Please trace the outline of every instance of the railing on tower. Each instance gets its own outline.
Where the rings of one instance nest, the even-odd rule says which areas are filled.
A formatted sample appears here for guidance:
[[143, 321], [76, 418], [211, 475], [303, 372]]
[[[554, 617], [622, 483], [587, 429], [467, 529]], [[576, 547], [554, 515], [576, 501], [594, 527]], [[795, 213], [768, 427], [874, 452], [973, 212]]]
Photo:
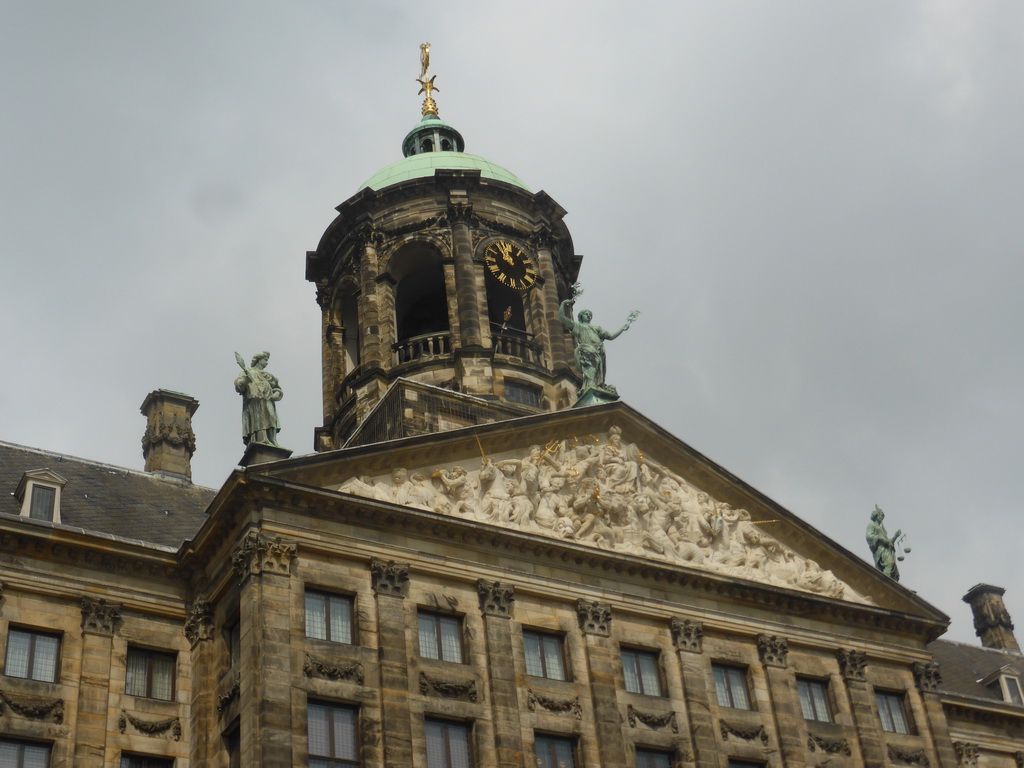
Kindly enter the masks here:
[[516, 331], [503, 333], [499, 332], [492, 332], [493, 346], [496, 354], [520, 358], [526, 362], [538, 365], [542, 365], [542, 347], [538, 344], [527, 339], [524, 333]]
[[420, 359], [451, 355], [451, 335], [449, 331], [425, 334], [405, 339], [392, 346], [394, 352], [396, 365]]

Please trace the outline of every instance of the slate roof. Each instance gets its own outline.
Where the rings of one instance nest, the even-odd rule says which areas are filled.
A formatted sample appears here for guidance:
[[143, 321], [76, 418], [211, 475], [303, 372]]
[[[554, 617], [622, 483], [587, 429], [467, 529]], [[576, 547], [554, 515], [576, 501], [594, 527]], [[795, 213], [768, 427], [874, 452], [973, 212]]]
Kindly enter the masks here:
[[986, 687], [979, 682], [1003, 667], [1009, 665], [1024, 675], [1024, 655], [1014, 651], [989, 648], [942, 640], [936, 640], [928, 646], [940, 668], [942, 679], [940, 690], [971, 697], [1003, 702], [1001, 694]]
[[216, 491], [181, 480], [68, 456], [0, 441], [0, 514], [19, 516], [22, 504], [14, 495], [25, 471], [48, 469], [68, 480], [61, 493], [61, 527], [72, 527], [175, 548], [194, 535], [206, 518], [205, 511]]

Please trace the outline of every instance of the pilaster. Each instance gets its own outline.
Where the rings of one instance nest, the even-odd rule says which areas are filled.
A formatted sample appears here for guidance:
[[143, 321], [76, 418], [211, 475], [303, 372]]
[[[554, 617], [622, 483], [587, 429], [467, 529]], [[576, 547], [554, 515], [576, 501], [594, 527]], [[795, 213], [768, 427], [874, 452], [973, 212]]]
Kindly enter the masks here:
[[565, 332], [557, 314], [559, 303], [553, 257], [549, 242], [550, 235], [539, 237], [537, 253], [538, 271], [541, 278], [540, 299], [544, 321], [542, 330], [551, 356], [550, 363], [551, 369], [556, 371], [569, 366], [569, 354]]
[[840, 648], [836, 652], [836, 656], [844, 682], [860, 745], [861, 753], [865, 768], [883, 768], [886, 760], [880, 728], [875, 715], [872, 691], [866, 680], [866, 655], [860, 651]]
[[241, 659], [239, 663], [241, 750], [242, 764], [250, 768], [276, 768], [293, 765], [291, 707], [292, 676], [290, 647], [291, 631], [291, 601], [290, 586], [291, 566], [296, 554], [295, 545], [278, 539], [271, 540], [251, 530], [232, 557], [232, 565], [242, 584], [240, 594], [240, 641]]
[[519, 702], [515, 668], [513, 663], [511, 618], [514, 601], [514, 586], [479, 579], [477, 586], [484, 623], [492, 706], [497, 764], [498, 768], [523, 768], [523, 746], [519, 712]]
[[719, 768], [722, 762], [710, 707], [709, 693], [702, 654], [703, 626], [699, 621], [671, 619], [670, 628], [682, 672], [684, 696], [694, 754], [694, 762], [697, 768]]
[[777, 636], [762, 634], [757, 637], [758, 652], [768, 683], [769, 692], [772, 704], [772, 711], [780, 744], [783, 765], [789, 768], [802, 768], [805, 764], [805, 749], [802, 738], [804, 731], [802, 714], [799, 710], [790, 674], [787, 670], [788, 664], [788, 640]]
[[83, 768], [104, 768], [110, 684], [113, 638], [121, 623], [120, 606], [107, 603], [106, 600], [83, 597], [81, 605], [82, 617], [82, 658], [77, 710], [77, 726], [75, 730], [74, 765]]
[[962, 758], [954, 748], [945, 713], [938, 692], [942, 679], [939, 665], [934, 662], [915, 662], [912, 667], [916, 686], [921, 696], [926, 715], [927, 722], [939, 763], [938, 768], [951, 768], [964, 765]]
[[190, 605], [184, 627], [184, 633], [190, 645], [191, 663], [191, 728], [190, 763], [194, 765], [207, 765], [213, 763], [220, 746], [215, 741], [217, 724], [214, 643], [210, 642], [213, 636], [213, 620], [211, 608], [205, 597], [200, 596]]
[[408, 593], [408, 579], [409, 565], [375, 559], [370, 564], [373, 590], [376, 598], [377, 610], [380, 667], [381, 713], [385, 765], [405, 766], [413, 764], [408, 662], [409, 650], [407, 640], [404, 601]]
[[601, 768], [625, 768], [625, 745], [623, 739], [621, 717], [617, 701], [616, 673], [618, 666], [618, 652], [610, 636], [612, 615], [610, 605], [579, 599], [576, 606], [579, 624], [585, 640], [589, 676], [595, 720], [594, 726]]
[[449, 208], [454, 256], [455, 275], [460, 336], [459, 347], [471, 350], [484, 348], [481, 324], [487, 316], [481, 309], [473, 261], [473, 251], [471, 234], [468, 221], [472, 213], [472, 205], [468, 201], [464, 193], [458, 194], [453, 192], [450, 197]]

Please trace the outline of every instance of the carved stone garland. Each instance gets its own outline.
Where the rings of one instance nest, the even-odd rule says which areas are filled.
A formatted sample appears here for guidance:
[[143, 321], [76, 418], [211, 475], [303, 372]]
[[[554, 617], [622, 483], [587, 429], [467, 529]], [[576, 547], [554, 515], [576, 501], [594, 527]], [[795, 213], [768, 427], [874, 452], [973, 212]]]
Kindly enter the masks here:
[[481, 609], [484, 614], [501, 618], [510, 618], [513, 610], [515, 585], [503, 585], [497, 581], [492, 582], [482, 579], [477, 581], [477, 590], [479, 595]]
[[578, 599], [576, 607], [580, 628], [586, 634], [592, 634], [606, 637], [610, 636], [610, 627], [612, 618], [610, 604]]
[[272, 540], [255, 531], [250, 531], [232, 555], [232, 566], [242, 581], [251, 576], [261, 575], [265, 573], [289, 576], [291, 571], [291, 562], [296, 556], [295, 545], [286, 543], [279, 537]]
[[627, 705], [627, 716], [630, 727], [636, 727], [637, 721], [654, 730], [670, 727], [672, 733], [679, 733], [675, 712], [661, 713], [651, 713], [638, 710], [631, 705]]
[[81, 603], [82, 617], [82, 632], [89, 632], [112, 635], [116, 630], [121, 620], [120, 609], [119, 605], [108, 604], [104, 598], [94, 599], [84, 596]]
[[180, 741], [182, 734], [182, 728], [180, 719], [176, 717], [155, 721], [149, 721], [138, 718], [122, 709], [118, 724], [119, 732], [124, 734], [129, 723], [139, 732], [149, 736], [161, 735], [170, 732], [170, 736], [175, 741]]
[[846, 738], [830, 739], [811, 734], [808, 737], [808, 748], [810, 752], [820, 751], [826, 754], [849, 756], [853, 753]]
[[723, 740], [727, 740], [731, 736], [747, 741], [752, 741], [759, 738], [766, 747], [769, 739], [767, 731], [763, 725], [759, 725], [751, 727], [742, 727], [732, 725], [720, 719], [719, 723], [721, 736]]
[[888, 756], [890, 760], [907, 764], [916, 765], [926, 768], [930, 767], [930, 761], [923, 749], [915, 750], [906, 750], [890, 744], [887, 747]]
[[213, 619], [211, 606], [205, 598], [199, 597], [192, 605], [185, 620], [184, 633], [193, 649], [198, 642], [210, 639], [212, 635]]
[[387, 595], [404, 598], [408, 595], [409, 565], [396, 563], [392, 560], [386, 562], [377, 558], [372, 558], [370, 565], [373, 591], [379, 595]]
[[859, 651], [841, 648], [836, 650], [836, 657], [839, 664], [841, 674], [843, 675], [844, 679], [862, 682], [866, 680], [866, 653]]
[[[50, 716], [55, 724], [62, 724], [64, 717], [64, 699], [45, 700], [11, 694], [0, 689], [0, 700], [19, 716], [31, 719], [43, 719]], [[4, 708], [0, 706], [0, 714]]]
[[240, 676], [236, 674], [233, 682], [217, 700], [217, 709], [218, 713], [222, 713], [226, 710], [233, 700], [239, 697], [240, 693]]
[[670, 623], [670, 629], [675, 647], [679, 650], [698, 654], [702, 653], [703, 627], [702, 622], [673, 618]]
[[331, 680], [352, 680], [358, 684], [363, 686], [364, 680], [362, 663], [354, 662], [338, 665], [332, 665], [317, 659], [307, 653], [303, 669], [305, 676], [310, 678], [316, 676]]
[[771, 635], [762, 634], [757, 637], [757, 644], [760, 661], [766, 665], [781, 667], [785, 668], [787, 666], [788, 654], [788, 642], [785, 638], [781, 638]]
[[937, 690], [941, 684], [942, 678], [939, 664], [934, 662], [915, 662], [912, 667], [914, 676], [918, 689], [922, 692], [933, 692]]
[[528, 688], [527, 690], [528, 698], [527, 703], [529, 711], [535, 711], [538, 707], [549, 712], [558, 713], [571, 713], [577, 721], [581, 721], [583, 716], [581, 704], [578, 696], [564, 699], [554, 698], [539, 694]]
[[466, 697], [473, 703], [477, 702], [476, 680], [464, 681], [455, 681], [432, 677], [421, 671], [419, 677], [420, 695], [427, 695], [432, 691], [443, 697], [452, 698]]

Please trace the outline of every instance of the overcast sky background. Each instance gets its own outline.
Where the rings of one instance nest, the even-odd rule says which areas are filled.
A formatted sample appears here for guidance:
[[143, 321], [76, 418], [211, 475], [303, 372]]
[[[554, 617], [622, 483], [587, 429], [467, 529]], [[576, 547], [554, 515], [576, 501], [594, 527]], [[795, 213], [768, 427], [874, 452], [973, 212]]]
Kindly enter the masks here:
[[440, 115], [462, 131], [469, 151], [501, 164], [563, 205], [582, 265], [583, 300], [599, 324], [615, 328], [634, 307], [643, 313], [629, 332], [609, 345], [609, 377], [629, 404], [867, 560], [864, 531], [875, 503], [885, 508], [890, 532], [903, 527], [914, 550], [902, 565], [903, 583], [953, 617], [950, 639], [974, 641], [969, 610], [959, 598], [978, 581], [1008, 587], [1007, 605], [1024, 630], [1021, 481], [1024, 426], [1021, 296], [1024, 291], [1024, 3], [975, 0], [734, 2], [424, 3], [47, 2], [0, 0], [0, 317], [5, 375], [0, 394], [0, 439], [141, 469], [141, 402], [161, 386], [197, 396], [195, 481], [217, 487], [242, 455], [235, 357], [266, 349], [284, 388], [282, 444], [309, 453], [320, 414], [319, 312], [303, 264], [341, 203], [378, 169], [401, 158], [400, 142], [419, 117], [419, 43], [430, 40]]

